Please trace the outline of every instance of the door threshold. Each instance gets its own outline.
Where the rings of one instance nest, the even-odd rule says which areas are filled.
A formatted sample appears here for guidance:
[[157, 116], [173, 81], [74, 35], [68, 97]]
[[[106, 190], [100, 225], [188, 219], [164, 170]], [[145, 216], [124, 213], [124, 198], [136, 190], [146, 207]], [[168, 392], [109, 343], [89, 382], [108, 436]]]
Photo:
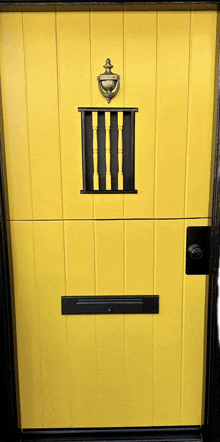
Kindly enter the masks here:
[[127, 442], [196, 442], [200, 441], [203, 442], [202, 431], [201, 427], [158, 427], [152, 428], [123, 428], [83, 429], [69, 430], [65, 429], [61, 430], [48, 430], [24, 430], [20, 433], [19, 442], [67, 442], [71, 441], [78, 442], [110, 442], [114, 441]]
[[[183, 435], [154, 435], [146, 437], [140, 440], [143, 442], [203, 442], [203, 439], [201, 434], [197, 435], [192, 435], [187, 434]], [[76, 442], [79, 440], [71, 436], [66, 435], [68, 436], [57, 436], [59, 437], [54, 436], [45, 438], [44, 436], [35, 438], [26, 438], [24, 439], [23, 437], [19, 439], [19, 442], [62, 442], [60, 441], [67, 442]], [[137, 442], [137, 439], [120, 439], [123, 442]], [[91, 442], [95, 440], [93, 439], [87, 439], [86, 437], [85, 442]], [[112, 441], [112, 439], [108, 440], [104, 439], [106, 440], [102, 442], [108, 442]]]

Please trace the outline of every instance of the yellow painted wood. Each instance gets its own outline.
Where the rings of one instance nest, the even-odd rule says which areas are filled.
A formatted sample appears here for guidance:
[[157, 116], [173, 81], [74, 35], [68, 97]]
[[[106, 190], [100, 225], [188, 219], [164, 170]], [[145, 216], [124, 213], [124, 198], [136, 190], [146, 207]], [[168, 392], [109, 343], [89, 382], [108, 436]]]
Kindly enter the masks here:
[[[166, 220], [162, 218], [209, 216], [211, 169], [216, 12], [163, 11], [70, 12], [22, 14], [1, 14], [1, 75], [10, 214], [12, 219], [31, 219], [33, 205], [33, 219], [42, 221], [11, 221], [12, 254], [13, 262], [21, 407], [23, 428], [58, 428], [199, 425], [203, 424], [205, 359], [205, 315], [207, 308], [206, 276], [185, 276], [185, 255], [186, 229], [188, 225], [207, 225], [208, 219]], [[136, 195], [82, 195], [81, 119], [78, 107], [108, 107], [107, 101], [99, 92], [97, 78], [107, 57], [111, 58], [113, 69], [121, 78], [121, 89], [109, 106], [124, 107], [137, 107], [135, 139], [135, 165]], [[67, 317], [61, 315], [61, 295], [129, 295], [154, 293], [160, 296], [160, 315], [107, 315]], [[106, 112], [106, 156], [108, 183], [110, 189], [110, 115]], [[123, 117], [122, 112], [119, 116], [119, 186], [122, 187]], [[97, 189], [97, 114], [93, 113], [94, 182]], [[161, 221], [128, 219], [161, 217]], [[67, 221], [48, 221], [63, 218]]]
[[118, 112], [118, 170], [119, 168], [118, 175], [118, 190], [123, 190], [123, 112]]
[[[195, 220], [127, 221], [66, 221], [64, 227], [62, 222], [34, 222], [34, 237], [31, 222], [11, 222], [18, 343], [19, 372], [22, 406], [22, 428], [58, 427], [78, 427], [133, 426], [200, 425], [204, 383], [204, 332], [206, 297], [206, 276], [185, 276], [185, 233], [188, 225], [207, 225], [208, 220]], [[60, 300], [62, 295], [129, 295], [154, 293], [160, 296], [160, 315], [133, 315], [64, 317], [60, 311]], [[39, 398], [39, 403], [32, 407], [35, 396]], [[29, 309], [24, 320], [26, 305]], [[29, 394], [32, 383], [33, 396]], [[195, 394], [192, 401], [192, 389]]]
[[135, 187], [139, 192], [134, 195], [125, 195], [125, 218], [153, 218], [154, 196], [154, 163], [155, 141], [155, 127], [156, 109], [155, 105], [156, 95], [156, 56], [157, 14], [155, 11], [149, 12], [143, 11], [135, 12], [126, 11], [124, 14], [124, 75], [121, 88], [124, 88], [124, 105], [130, 107], [138, 107], [139, 111], [136, 115], [135, 143]]
[[[205, 275], [186, 275], [184, 272], [183, 297], [183, 311], [182, 340], [182, 386], [181, 409], [181, 425], [191, 425], [191, 421], [196, 425], [204, 424], [205, 379], [206, 367], [206, 334], [208, 291], [208, 277]], [[198, 220], [185, 220], [185, 233], [188, 226], [206, 226], [211, 224], [211, 220], [204, 219]]]
[[[136, 134], [135, 141], [136, 147], [135, 186], [138, 190], [138, 195], [125, 195], [125, 217], [152, 217], [153, 205], [155, 200], [154, 217], [185, 217], [185, 197], [186, 199], [186, 216], [210, 216], [210, 204], [209, 199], [210, 189], [211, 159], [213, 154], [212, 145], [212, 130], [216, 29], [216, 11], [196, 11], [192, 13], [192, 24], [190, 11], [160, 11], [157, 16], [155, 12], [131, 12], [126, 11], [124, 15], [125, 44], [124, 71], [124, 102], [126, 106], [136, 106], [140, 109], [136, 116]], [[191, 183], [186, 185], [186, 156], [187, 150], [190, 155], [188, 160], [187, 179]], [[203, 45], [205, 39], [206, 57], [201, 56]], [[142, 78], [143, 86], [139, 88], [139, 83], [135, 78]], [[202, 133], [197, 127], [204, 120]], [[195, 163], [201, 165], [194, 174]], [[156, 140], [156, 155], [154, 155], [155, 138]], [[202, 103], [204, 96], [206, 113]], [[154, 181], [154, 160], [155, 162], [155, 184]], [[195, 192], [189, 191], [195, 185]], [[199, 148], [202, 142], [202, 154]], [[204, 71], [204, 82], [201, 76]], [[201, 96], [200, 102], [196, 97]], [[207, 65], [203, 66], [207, 58]], [[202, 26], [205, 21], [207, 26]], [[177, 36], [174, 40], [173, 35]], [[197, 136], [198, 132], [202, 135]], [[204, 194], [205, 198], [200, 197]]]
[[59, 12], [56, 14], [57, 20], [57, 46], [58, 68], [59, 100], [60, 132], [61, 145], [62, 165], [63, 208], [64, 214], [64, 219], [89, 219], [93, 218], [93, 207], [94, 195], [81, 195], [79, 191], [83, 189], [82, 177], [81, 126], [81, 115], [78, 111], [78, 107], [91, 107], [91, 84], [90, 61], [90, 23], [89, 12]]
[[[123, 84], [123, 11], [100, 11], [96, 12], [94, 11], [90, 13], [91, 35], [91, 59], [92, 79], [91, 77], [92, 85], [92, 106], [99, 107], [118, 107], [123, 106], [123, 86], [120, 89], [117, 95], [112, 100], [110, 104], [108, 104], [106, 99], [100, 92], [98, 86], [97, 76], [103, 73], [105, 69], [103, 67], [107, 58], [110, 58], [113, 66], [112, 71], [118, 74]], [[112, 32], [113, 28], [115, 32]]]
[[[9, 13], [1, 15], [2, 54], [1, 58], [4, 125], [10, 209], [10, 219], [32, 219], [32, 212], [34, 219], [90, 219], [129, 218], [210, 216], [210, 205], [209, 198], [211, 187], [209, 178], [212, 173], [212, 134], [216, 25], [216, 11], [128, 11], [69, 12], [23, 13]], [[135, 176], [138, 195], [81, 195], [82, 182], [81, 126], [79, 106], [108, 106], [107, 102], [98, 89], [97, 74], [102, 72], [107, 53], [112, 59], [114, 70], [121, 75], [121, 89], [112, 102], [114, 106], [134, 106], [139, 108], [136, 118], [136, 133]], [[105, 29], [107, 21], [109, 30], [114, 28], [114, 35]], [[205, 52], [206, 57], [201, 56], [201, 46]], [[186, 172], [186, 154], [188, 155]], [[157, 146], [155, 156], [155, 141]]]
[[[94, 11], [90, 13], [91, 37], [91, 82], [92, 106], [97, 107], [123, 107], [124, 104], [123, 99], [124, 95], [123, 90], [123, 52], [124, 48], [123, 27], [123, 11]], [[105, 195], [101, 194], [94, 197], [94, 219], [120, 219], [124, 217], [124, 209], [123, 207], [124, 195]], [[105, 71], [103, 67], [107, 58], [110, 58], [113, 66], [112, 71], [120, 75], [121, 84], [122, 84], [118, 93], [113, 99], [109, 105], [106, 99], [100, 92], [98, 87], [97, 76]]]
[[[70, 375], [69, 386], [71, 397], [71, 427], [93, 427], [98, 425], [97, 417], [98, 413], [98, 407], [96, 403], [96, 317], [93, 315], [67, 316], [67, 331], [68, 353], [67, 357], [68, 371]], [[85, 295], [94, 296], [95, 292], [94, 243], [94, 226], [92, 221], [68, 221], [64, 223], [65, 227], [66, 285], [66, 295]]]
[[64, 247], [64, 242], [63, 221], [36, 222], [34, 224], [35, 270], [36, 268], [36, 295], [38, 302], [40, 329], [40, 356], [42, 387], [43, 411], [43, 428], [66, 428], [71, 426], [70, 389], [70, 375], [67, 363], [67, 320], [66, 316], [61, 315], [61, 298], [65, 293]]
[[97, 360], [97, 382], [96, 386], [97, 408], [97, 416], [96, 421], [100, 427], [122, 427], [126, 421], [126, 416], [127, 408], [125, 402], [125, 361], [124, 357], [125, 345], [125, 334], [124, 315], [97, 315], [96, 324]]
[[110, 118], [110, 114], [111, 113], [107, 112], [105, 114], [105, 122], [106, 140], [106, 190], [111, 190], [111, 173], [110, 169], [111, 161], [111, 156], [110, 137], [110, 126], [111, 128], [110, 122], [111, 124]]
[[156, 137], [155, 170], [155, 208], [154, 217], [161, 218], [184, 217], [185, 180], [186, 168], [186, 148], [187, 114], [188, 97], [189, 59], [190, 23], [190, 12], [170, 11], [172, 12], [158, 12], [158, 39], [157, 62], [157, 104]]
[[95, 249], [96, 271], [96, 286], [97, 294], [102, 295], [120, 295], [124, 293], [124, 278], [123, 274], [124, 264], [124, 226], [123, 221], [111, 221], [103, 222], [95, 221]]
[[[155, 255], [154, 278], [154, 293], [160, 296], [160, 313], [154, 317], [154, 357], [153, 380], [153, 426], [159, 426], [180, 425], [181, 380], [181, 373], [182, 355], [181, 351], [182, 333], [182, 282], [185, 257], [183, 253], [184, 241], [184, 220], [173, 220], [171, 221], [155, 221]], [[190, 409], [190, 398], [188, 395], [189, 407]]]
[[71, 397], [71, 405], [70, 409], [71, 417], [71, 428], [80, 428], [97, 427], [100, 421], [99, 412], [99, 406], [96, 402], [96, 363], [97, 365], [96, 356], [96, 318], [94, 315], [88, 316], [89, 315], [83, 316], [70, 316], [67, 320], [67, 337], [68, 341], [67, 345], [68, 351], [68, 356], [66, 362], [68, 368], [68, 372], [70, 376], [69, 388]]
[[0, 13], [0, 59], [1, 81], [1, 89], [4, 125], [4, 136], [1, 134], [1, 145], [5, 144], [6, 167], [7, 171], [7, 179], [9, 206], [9, 217], [13, 220], [32, 219], [31, 180], [31, 173], [29, 159], [28, 134], [26, 107], [26, 91], [24, 65], [23, 38], [22, 25], [22, 13]]
[[65, 242], [66, 284], [66, 294], [71, 295], [95, 295], [95, 279], [94, 246], [94, 227], [92, 221], [64, 221]]
[[10, 222], [11, 244], [12, 248], [13, 272], [14, 292], [16, 321], [16, 332], [18, 363], [19, 387], [21, 418], [21, 422], [22, 428], [39, 428], [43, 426], [43, 421], [42, 406], [43, 408], [42, 393], [41, 358], [39, 331], [38, 300], [36, 291], [35, 280], [33, 222], [19, 222]]
[[62, 213], [61, 163], [60, 158], [59, 125], [58, 111], [57, 80], [56, 41], [55, 13], [34, 13], [24, 12], [23, 17], [25, 61], [25, 71], [27, 86], [27, 104], [29, 139], [32, 180], [33, 202], [33, 215], [34, 219], [62, 219]]
[[93, 178], [93, 189], [95, 190], [99, 190], [99, 184], [98, 165], [98, 142], [97, 138], [98, 122], [98, 114], [97, 112], [93, 112], [92, 115], [93, 135], [93, 163], [94, 167]]
[[[152, 426], [152, 397], [153, 379], [152, 375], [153, 365], [153, 347], [154, 319], [153, 315], [125, 315], [125, 401], [126, 407], [125, 426], [130, 426], [132, 421], [132, 426]], [[140, 295], [153, 294], [154, 287], [153, 274], [154, 232], [154, 221], [125, 221], [125, 291], [126, 295]]]
[[206, 217], [211, 216], [211, 200], [212, 181], [209, 176], [213, 177], [213, 158], [215, 146], [215, 139], [213, 140], [213, 118], [215, 63], [217, 17], [216, 11], [197, 11], [192, 13], [191, 36], [190, 56], [189, 95], [188, 126], [188, 144], [187, 165], [186, 188], [186, 202], [185, 217]]
[[125, 260], [126, 272], [125, 276], [126, 294], [129, 295], [138, 295], [153, 294], [153, 286], [154, 282], [153, 278], [154, 244], [154, 221], [146, 221], [142, 220], [132, 221], [125, 221]]
[[[97, 362], [97, 402], [98, 426], [122, 426], [126, 416], [125, 397], [124, 399], [125, 391], [124, 351], [125, 331], [124, 315], [104, 316], [106, 315], [97, 315], [96, 322]], [[123, 295], [125, 290], [124, 283], [124, 221], [107, 221], [103, 222], [95, 221], [95, 255], [96, 277], [96, 295]]]

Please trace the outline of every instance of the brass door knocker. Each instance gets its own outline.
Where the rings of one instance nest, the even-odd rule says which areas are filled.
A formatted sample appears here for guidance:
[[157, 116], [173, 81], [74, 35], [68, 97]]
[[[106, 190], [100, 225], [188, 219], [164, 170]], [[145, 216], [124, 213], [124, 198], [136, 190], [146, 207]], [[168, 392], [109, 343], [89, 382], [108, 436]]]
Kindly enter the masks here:
[[111, 72], [111, 70], [113, 67], [113, 65], [111, 65], [111, 61], [108, 57], [107, 61], [106, 59], [106, 63], [103, 67], [105, 68], [105, 73], [97, 77], [99, 88], [99, 89], [102, 94], [107, 100], [108, 103], [110, 103], [112, 98], [118, 93], [120, 86], [120, 76]]

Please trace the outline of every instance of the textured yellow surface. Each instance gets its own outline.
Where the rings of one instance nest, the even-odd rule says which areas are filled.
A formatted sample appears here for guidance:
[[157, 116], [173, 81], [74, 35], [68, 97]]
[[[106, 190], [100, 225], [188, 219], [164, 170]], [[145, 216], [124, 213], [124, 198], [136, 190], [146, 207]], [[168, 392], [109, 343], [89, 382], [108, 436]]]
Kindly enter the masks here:
[[[211, 161], [213, 157], [212, 139], [216, 30], [217, 13], [213, 11], [171, 11], [149, 12], [145, 11], [31, 13], [1, 13], [1, 74], [10, 212], [10, 219], [94, 219], [210, 217]], [[97, 76], [104, 71], [103, 65], [109, 56], [114, 66], [113, 71], [120, 75], [121, 83], [120, 91], [110, 104], [115, 107], [137, 107], [135, 138], [135, 186], [138, 191], [137, 195], [81, 195], [82, 181], [81, 120], [77, 107], [107, 107], [107, 102], [98, 89]]]
[[[207, 277], [185, 275], [185, 232], [188, 225], [207, 225], [210, 220], [200, 220], [120, 221], [65, 221], [29, 222], [11, 222], [11, 230], [16, 308], [20, 390], [23, 427], [52, 427], [201, 425], [202, 419], [204, 360], [205, 308], [207, 296]], [[61, 295], [112, 295], [157, 294], [160, 298], [160, 311], [158, 315], [71, 316], [67, 317], [61, 315]]]
[[[201, 420], [201, 415], [204, 411], [204, 393], [205, 385], [204, 374], [206, 359], [204, 356], [206, 348], [206, 319], [208, 296], [208, 284], [209, 278], [205, 275], [185, 275], [183, 282], [183, 305], [182, 328], [182, 385], [181, 408], [181, 425], [189, 425], [192, 420], [199, 425]], [[193, 226], [204, 226], [211, 225], [211, 220], [193, 220]], [[186, 230], [188, 226], [192, 225], [192, 221], [186, 220], [184, 230], [186, 237]], [[197, 392], [194, 396], [194, 385], [197, 385]], [[190, 402], [191, 406], [189, 408], [189, 396], [191, 397]], [[196, 353], [196, 358], [191, 356]], [[204, 318], [205, 320], [205, 330], [204, 327]]]
[[125, 218], [152, 218], [154, 215], [154, 194], [155, 160], [154, 155], [155, 151], [156, 99], [157, 39], [157, 28], [158, 14], [155, 12], [125, 12], [124, 17], [124, 97], [124, 105], [138, 107], [139, 111], [135, 116], [136, 123], [135, 140], [135, 187], [138, 191], [137, 195], [125, 195], [125, 210], [124, 212]]
[[[203, 424], [207, 276], [185, 276], [185, 257], [186, 227], [210, 224], [210, 193], [212, 178], [211, 161], [213, 156], [212, 137], [216, 32], [217, 13], [204, 11], [154, 12], [139, 11], [85, 12], [17, 13], [0, 13], [0, 47], [1, 79], [6, 166], [7, 172], [17, 334], [19, 384], [22, 428], [60, 428], [199, 425]], [[98, 91], [97, 76], [104, 71], [103, 65], [107, 57], [111, 58], [113, 69], [121, 78], [121, 89], [110, 105], [118, 107], [137, 107], [135, 139], [135, 187], [139, 193], [132, 195], [80, 195], [82, 186], [81, 117], [77, 107], [107, 107], [107, 101]], [[160, 295], [160, 311], [158, 315], [133, 315], [61, 316], [61, 295]]]
[[[4, 124], [4, 137], [6, 149], [5, 155], [7, 164], [8, 194], [10, 206], [9, 213], [10, 218], [15, 220], [24, 219], [32, 219], [32, 203], [31, 180], [29, 150], [29, 143], [27, 121], [26, 94], [26, 84], [24, 66], [24, 56], [23, 39], [22, 16], [21, 12], [16, 14], [0, 14], [0, 34], [1, 42], [0, 46], [1, 86], [2, 101]], [[1, 134], [1, 144], [3, 140], [3, 134]]]
[[[207, 214], [211, 215], [211, 209], [212, 195], [209, 193], [212, 188], [212, 178], [210, 185], [210, 166], [213, 155], [211, 150], [213, 115], [213, 94], [214, 90], [212, 81], [209, 80], [213, 78], [215, 66], [214, 67], [215, 47], [216, 42], [215, 40], [216, 24], [217, 18], [216, 14], [209, 13], [204, 15], [204, 12], [192, 12], [191, 25], [192, 32], [191, 36], [190, 57], [189, 88], [188, 117], [187, 148], [186, 200], [185, 217], [187, 218], [195, 215], [203, 217]], [[217, 41], [217, 52], [219, 50]], [[202, 71], [202, 75], [198, 74]]]
[[57, 90], [56, 36], [55, 29], [55, 17], [54, 13], [40, 14], [25, 13], [23, 16], [23, 23], [24, 43], [27, 104], [28, 126], [30, 153], [30, 162], [32, 186], [33, 206], [33, 219], [57, 219], [62, 218], [62, 204], [61, 181], [59, 128], [59, 112]]

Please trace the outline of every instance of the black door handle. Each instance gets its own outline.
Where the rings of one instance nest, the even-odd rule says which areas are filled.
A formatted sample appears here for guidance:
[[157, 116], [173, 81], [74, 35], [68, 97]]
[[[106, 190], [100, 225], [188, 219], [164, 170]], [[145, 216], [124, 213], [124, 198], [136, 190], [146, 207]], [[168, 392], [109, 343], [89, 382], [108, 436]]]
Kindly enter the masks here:
[[195, 260], [201, 259], [203, 256], [203, 251], [201, 247], [197, 244], [192, 244], [188, 249], [188, 250], [190, 253], [191, 258], [193, 258]]

